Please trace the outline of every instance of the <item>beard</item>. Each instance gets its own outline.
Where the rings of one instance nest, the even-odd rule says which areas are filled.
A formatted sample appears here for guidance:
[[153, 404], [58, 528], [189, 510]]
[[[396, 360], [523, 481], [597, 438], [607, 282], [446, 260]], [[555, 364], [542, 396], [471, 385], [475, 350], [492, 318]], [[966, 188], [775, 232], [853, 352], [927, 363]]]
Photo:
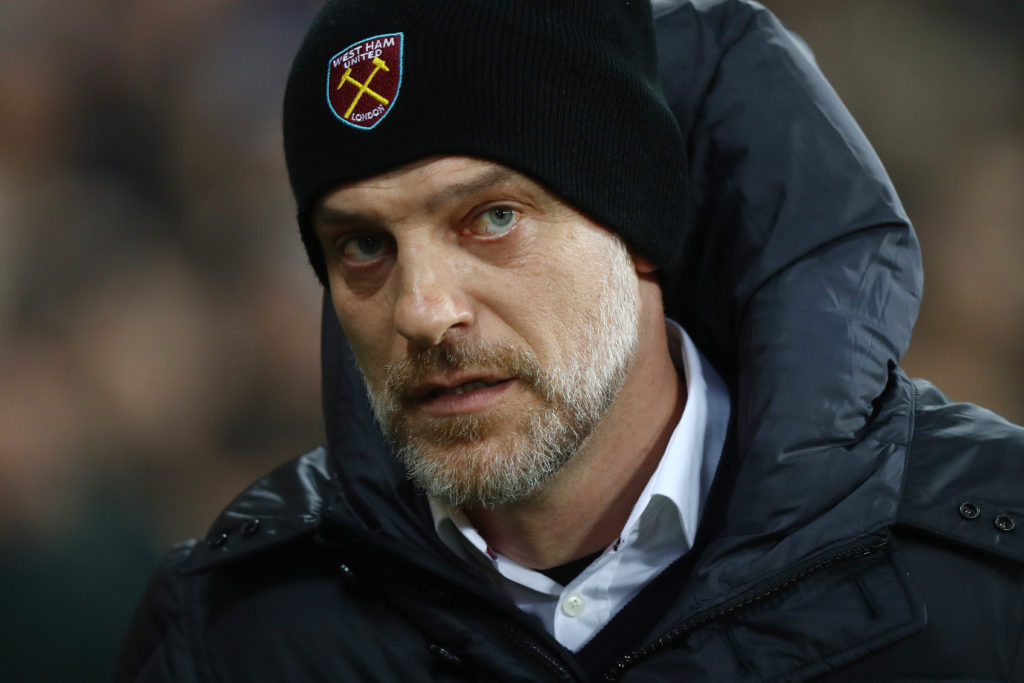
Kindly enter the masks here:
[[[386, 367], [383, 387], [367, 386], [371, 404], [386, 437], [411, 478], [427, 494], [455, 508], [475, 506], [490, 508], [528, 499], [537, 492], [576, 455], [621, 390], [638, 346], [638, 305], [633, 283], [633, 265], [624, 245], [617, 239], [610, 243], [609, 279], [589, 309], [573, 312], [579, 320], [563, 320], [570, 333], [562, 342], [566, 353], [560, 360], [544, 366], [528, 347], [507, 342], [493, 343], [448, 336], [439, 344]], [[512, 416], [503, 411], [425, 419], [409, 409], [410, 391], [427, 377], [468, 369], [486, 372], [497, 371], [504, 377], [514, 377], [529, 390], [531, 406]]]

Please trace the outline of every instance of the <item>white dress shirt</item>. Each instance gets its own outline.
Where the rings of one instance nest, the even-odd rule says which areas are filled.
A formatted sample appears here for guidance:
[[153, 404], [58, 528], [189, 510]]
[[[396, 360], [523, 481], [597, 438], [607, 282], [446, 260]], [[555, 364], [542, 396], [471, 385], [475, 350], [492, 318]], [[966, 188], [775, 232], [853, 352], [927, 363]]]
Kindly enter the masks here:
[[448, 547], [465, 559], [476, 562], [495, 573], [503, 589], [520, 609], [539, 618], [545, 629], [567, 648], [577, 652], [643, 587], [692, 546], [703, 505], [719, 461], [725, 439], [730, 410], [729, 394], [723, 381], [676, 322], [666, 319], [670, 350], [676, 368], [684, 373], [687, 387], [686, 404], [658, 466], [637, 501], [618, 539], [565, 587], [539, 572], [521, 565], [490, 548], [463, 513], [431, 498], [430, 505], [438, 535]]

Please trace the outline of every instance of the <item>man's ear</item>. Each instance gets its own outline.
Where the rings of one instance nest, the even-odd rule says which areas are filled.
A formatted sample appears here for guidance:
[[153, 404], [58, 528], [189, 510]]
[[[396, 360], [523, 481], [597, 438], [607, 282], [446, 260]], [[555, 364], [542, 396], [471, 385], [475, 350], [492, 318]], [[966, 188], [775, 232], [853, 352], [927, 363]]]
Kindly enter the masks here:
[[630, 256], [633, 262], [634, 267], [639, 275], [645, 275], [650, 274], [657, 270], [657, 266], [654, 262], [630, 249]]

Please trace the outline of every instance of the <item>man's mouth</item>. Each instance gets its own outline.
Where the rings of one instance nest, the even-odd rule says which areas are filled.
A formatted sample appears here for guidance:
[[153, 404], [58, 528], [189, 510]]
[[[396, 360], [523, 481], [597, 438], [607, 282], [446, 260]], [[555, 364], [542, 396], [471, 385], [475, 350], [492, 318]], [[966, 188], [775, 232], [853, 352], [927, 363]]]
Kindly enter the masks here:
[[409, 394], [409, 398], [418, 409], [437, 416], [458, 413], [469, 413], [493, 407], [507, 389], [515, 383], [516, 378], [495, 376], [481, 378], [479, 376], [460, 383], [455, 377], [452, 382], [438, 381], [428, 382], [419, 386]]
[[429, 399], [440, 396], [459, 395], [493, 386], [505, 380], [490, 382], [482, 380], [473, 380], [454, 387], [439, 387], [432, 390], [425, 397]]

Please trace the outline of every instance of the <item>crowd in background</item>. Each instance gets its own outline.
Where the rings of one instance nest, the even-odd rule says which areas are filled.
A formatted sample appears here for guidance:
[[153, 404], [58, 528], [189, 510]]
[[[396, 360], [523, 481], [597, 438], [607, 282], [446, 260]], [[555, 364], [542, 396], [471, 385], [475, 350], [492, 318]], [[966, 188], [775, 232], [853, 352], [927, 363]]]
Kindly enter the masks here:
[[87, 0], [4, 0], [0, 10], [0, 568], [0, 681], [109, 680], [118, 641], [146, 579], [168, 543], [202, 533], [220, 507], [250, 481], [292, 455], [321, 442], [318, 357], [319, 293], [298, 240], [281, 154], [279, 110], [290, 59], [319, 3], [293, 0]]
[[[202, 533], [224, 503], [255, 477], [321, 441], [318, 340], [320, 294], [298, 240], [281, 152], [279, 109], [290, 59], [318, 5], [318, 0], [4, 0], [0, 10], [0, 681], [109, 680], [115, 648], [141, 588], [167, 544]], [[926, 270], [925, 300], [905, 366], [910, 374], [929, 377], [954, 398], [979, 402], [1019, 422], [1024, 417], [1024, 84], [1024, 4], [1018, 0], [905, 0], [837, 0], [826, 3], [768, 0], [766, 4], [803, 38], [876, 147], [894, 179], [922, 241]]]

